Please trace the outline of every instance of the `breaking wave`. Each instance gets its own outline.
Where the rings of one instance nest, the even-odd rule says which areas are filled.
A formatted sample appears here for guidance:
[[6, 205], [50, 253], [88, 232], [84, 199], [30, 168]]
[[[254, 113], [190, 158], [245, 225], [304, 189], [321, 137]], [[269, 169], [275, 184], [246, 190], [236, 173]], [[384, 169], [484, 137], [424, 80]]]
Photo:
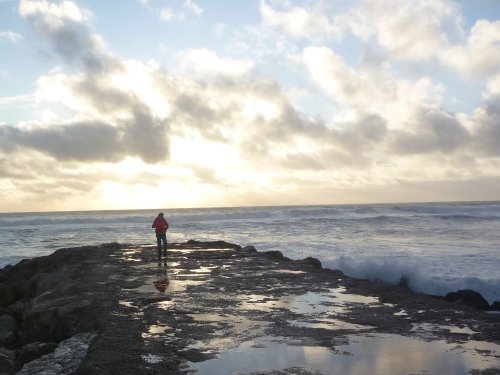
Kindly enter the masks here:
[[377, 260], [370, 259], [356, 260], [348, 256], [343, 256], [335, 260], [325, 262], [324, 266], [328, 268], [338, 269], [348, 276], [356, 278], [367, 279], [374, 281], [381, 281], [392, 284], [398, 284], [402, 278], [406, 281], [408, 286], [414, 291], [432, 295], [444, 296], [448, 293], [463, 289], [469, 289], [480, 293], [490, 304], [496, 301], [500, 301], [500, 279], [485, 280], [478, 277], [448, 277], [428, 274], [420, 268], [416, 262], [409, 263], [401, 261]]

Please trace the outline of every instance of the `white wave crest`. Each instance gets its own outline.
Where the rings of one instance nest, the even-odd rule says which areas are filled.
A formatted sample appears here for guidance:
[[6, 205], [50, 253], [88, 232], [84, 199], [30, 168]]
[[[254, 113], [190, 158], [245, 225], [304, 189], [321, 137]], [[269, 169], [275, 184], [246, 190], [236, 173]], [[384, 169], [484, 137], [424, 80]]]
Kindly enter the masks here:
[[490, 304], [496, 301], [500, 301], [500, 279], [490, 280], [486, 280], [476, 277], [461, 277], [447, 278], [434, 275], [432, 276], [427, 274], [421, 270], [416, 262], [398, 261], [366, 258], [364, 259], [357, 259], [347, 256], [342, 256], [333, 261], [325, 262], [326, 267], [340, 270], [345, 274], [351, 277], [386, 282], [392, 284], [397, 284], [402, 278], [406, 281], [408, 286], [414, 291], [432, 295], [444, 296], [448, 293], [463, 289], [468, 289], [473, 290], [481, 294]]

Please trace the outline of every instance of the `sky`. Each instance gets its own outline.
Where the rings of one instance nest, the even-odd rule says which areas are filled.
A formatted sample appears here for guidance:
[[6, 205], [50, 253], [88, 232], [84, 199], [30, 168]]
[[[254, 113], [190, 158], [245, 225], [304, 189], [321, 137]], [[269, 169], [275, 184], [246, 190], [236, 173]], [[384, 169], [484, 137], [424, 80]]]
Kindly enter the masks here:
[[277, 0], [82, 0], [76, 1], [0, 0], [0, 212], [208, 207], [405, 202], [500, 200], [500, 0], [305, 0], [299, 1]]

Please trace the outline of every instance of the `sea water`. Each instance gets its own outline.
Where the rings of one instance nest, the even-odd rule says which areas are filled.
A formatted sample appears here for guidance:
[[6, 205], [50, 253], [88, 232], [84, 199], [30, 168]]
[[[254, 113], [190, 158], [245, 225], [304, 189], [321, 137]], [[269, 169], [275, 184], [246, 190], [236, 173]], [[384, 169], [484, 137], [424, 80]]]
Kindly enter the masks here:
[[[460, 289], [472, 289], [481, 293], [490, 303], [500, 299], [500, 202], [475, 202], [471, 203], [426, 203], [268, 207], [169, 209], [163, 209], [171, 227], [168, 233], [168, 241], [183, 242], [190, 239], [202, 241], [223, 240], [241, 245], [253, 245], [260, 251], [279, 250], [288, 258], [299, 259], [310, 256], [318, 258], [325, 267], [342, 270], [346, 274], [354, 277], [376, 279], [396, 284], [403, 276], [414, 290], [426, 293], [441, 295]], [[55, 249], [113, 242], [136, 244], [155, 244], [156, 240], [151, 224], [159, 210], [125, 210], [121, 211], [97, 211], [0, 214], [0, 267], [17, 262], [22, 259], [51, 254]]]

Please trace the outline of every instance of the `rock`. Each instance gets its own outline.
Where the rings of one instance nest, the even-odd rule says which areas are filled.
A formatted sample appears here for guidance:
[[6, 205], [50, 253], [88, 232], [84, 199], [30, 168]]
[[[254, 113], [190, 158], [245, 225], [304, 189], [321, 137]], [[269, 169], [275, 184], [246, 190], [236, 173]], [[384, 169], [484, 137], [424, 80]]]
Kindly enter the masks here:
[[241, 249], [241, 246], [234, 244], [229, 243], [225, 241], [199, 241], [191, 239], [186, 242], [186, 245], [191, 246], [198, 246], [202, 248], [208, 248], [227, 249]]
[[36, 285], [32, 282], [22, 279], [24, 280], [20, 280], [12, 285], [12, 289], [14, 293], [16, 301], [17, 300], [19, 300], [23, 298], [30, 298], [34, 297], [36, 289]]
[[0, 307], [2, 307], [7, 306], [11, 304], [15, 301], [15, 297], [11, 287], [3, 283], [0, 283]]
[[444, 299], [450, 302], [457, 303], [462, 303], [471, 307], [476, 308], [480, 310], [489, 310], [490, 307], [487, 301], [483, 298], [481, 294], [472, 290], [465, 289], [463, 290], [459, 290], [456, 292], [451, 292], [446, 295]]
[[243, 251], [252, 252], [257, 252], [257, 250], [254, 246], [250, 245], [243, 247], [242, 251], [243, 249]]
[[32, 361], [42, 356], [53, 352], [57, 345], [51, 342], [34, 342], [23, 346], [17, 353], [18, 360], [22, 363], [27, 363]]
[[[321, 269], [321, 262], [314, 258], [291, 261], [278, 251], [265, 252], [240, 251], [235, 247], [225, 249], [223, 242], [195, 242], [191, 245], [170, 243], [168, 271], [173, 281], [164, 295], [155, 290], [151, 281], [167, 277], [167, 268], [157, 268], [150, 256], [156, 246], [138, 246], [126, 257], [111, 244], [109, 252], [103, 247], [76, 248], [58, 252], [37, 262], [24, 262], [13, 272], [0, 270], [0, 282], [10, 288], [18, 284], [37, 292], [30, 298], [21, 298], [0, 309], [0, 316], [9, 315], [18, 322], [17, 340], [8, 348], [16, 351], [0, 351], [0, 374], [71, 374], [181, 374], [189, 371], [187, 361], [198, 361], [213, 358], [220, 352], [257, 338], [255, 348], [263, 348], [268, 336], [277, 338], [280, 344], [311, 346], [310, 350], [332, 348], [334, 356], [343, 353], [334, 346], [349, 345], [349, 337], [375, 328], [376, 332], [412, 336], [414, 324], [430, 322], [433, 327], [466, 325], [474, 328], [474, 336], [429, 327], [434, 338], [451, 342], [498, 342], [500, 326], [496, 314], [486, 314], [463, 305], [457, 305], [398, 287], [350, 278], [337, 270]], [[313, 375], [316, 371], [287, 367], [291, 370], [269, 370], [264, 373]], [[420, 364], [418, 369], [394, 368], [395, 372], [419, 372]], [[489, 357], [489, 349], [476, 353], [482, 357]], [[323, 311], [332, 311], [331, 317], [325, 317]], [[337, 308], [345, 312], [336, 315]]]
[[39, 295], [56, 288], [62, 285], [67, 285], [71, 280], [62, 273], [58, 272], [41, 272], [34, 275], [31, 279], [36, 285], [36, 294]]
[[291, 260], [283, 255], [281, 251], [272, 250], [270, 251], [266, 251], [265, 254], [269, 257], [276, 260]]
[[106, 249], [119, 249], [123, 246], [121, 244], [114, 242], [110, 243], [106, 243], [99, 245], [99, 248]]
[[15, 341], [16, 336], [18, 328], [17, 322], [12, 316], [8, 315], [2, 315], [0, 318], [0, 345], [10, 344]]
[[500, 311], [500, 301], [496, 301], [494, 302], [493, 302], [490, 308], [490, 310], [495, 311]]
[[65, 341], [62, 341], [52, 353], [45, 355], [35, 360], [25, 364], [22, 369], [22, 370], [17, 373], [21, 375], [49, 374], [56, 375], [71, 374], [76, 370], [85, 356], [86, 356], [89, 345], [96, 335], [95, 333], [82, 333], [73, 336]]
[[1, 348], [0, 348], [0, 374], [4, 375], [4, 374], [8, 375], [17, 373], [16, 372], [15, 352], [12, 350], [8, 350]]
[[[59, 341], [68, 338], [73, 334], [79, 319], [79, 313], [84, 309], [91, 304], [91, 301], [77, 296], [61, 296], [51, 299], [34, 299], [31, 308], [24, 310], [22, 330], [19, 335], [20, 341], [24, 343], [36, 341]], [[40, 297], [45, 297], [45, 294]]]
[[11, 315], [17, 318], [21, 317], [25, 309], [32, 304], [27, 300], [23, 300], [25, 301], [17, 301], [6, 308], [5, 309], [6, 312]]
[[409, 279], [404, 275], [402, 275], [398, 283], [397, 284], [398, 286], [409, 290], [411, 289], [409, 285]]
[[321, 261], [320, 261], [317, 259], [312, 257], [308, 257], [302, 260], [305, 263], [312, 265], [313, 267], [321, 269], [322, 267]]

